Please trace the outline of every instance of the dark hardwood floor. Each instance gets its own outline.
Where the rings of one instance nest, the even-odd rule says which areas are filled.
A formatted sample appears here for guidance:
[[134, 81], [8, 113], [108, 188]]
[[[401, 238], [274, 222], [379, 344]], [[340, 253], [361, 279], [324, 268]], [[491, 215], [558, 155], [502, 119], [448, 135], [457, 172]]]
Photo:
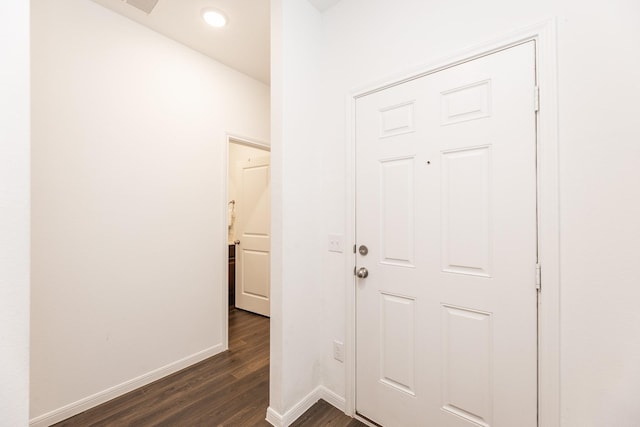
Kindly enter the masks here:
[[323, 400], [320, 400], [292, 424], [291, 427], [314, 426], [350, 427], [366, 427], [364, 424], [352, 418], [348, 417], [342, 412]]
[[[59, 423], [55, 427], [127, 426], [270, 426], [264, 419], [268, 405], [269, 359], [269, 319], [236, 309], [231, 311], [229, 318], [229, 351], [220, 354]], [[320, 401], [295, 422], [294, 426], [319, 426], [352, 427], [365, 425], [348, 417], [324, 401]]]

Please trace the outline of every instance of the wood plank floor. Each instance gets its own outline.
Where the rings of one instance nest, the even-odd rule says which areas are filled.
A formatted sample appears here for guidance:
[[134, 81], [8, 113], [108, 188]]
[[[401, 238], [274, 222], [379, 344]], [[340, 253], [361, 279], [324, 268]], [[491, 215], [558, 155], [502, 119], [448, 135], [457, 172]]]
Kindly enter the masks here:
[[[126, 426], [270, 426], [264, 419], [268, 405], [269, 357], [269, 319], [236, 309], [230, 312], [229, 323], [230, 350], [218, 355], [61, 422], [55, 427]], [[294, 426], [319, 426], [352, 427], [365, 425], [344, 414], [324, 401], [320, 401], [295, 422]]]
[[323, 400], [320, 400], [311, 408], [307, 411], [291, 425], [291, 427], [314, 426], [350, 427], [366, 427], [364, 424], [352, 418], [348, 417], [342, 412]]

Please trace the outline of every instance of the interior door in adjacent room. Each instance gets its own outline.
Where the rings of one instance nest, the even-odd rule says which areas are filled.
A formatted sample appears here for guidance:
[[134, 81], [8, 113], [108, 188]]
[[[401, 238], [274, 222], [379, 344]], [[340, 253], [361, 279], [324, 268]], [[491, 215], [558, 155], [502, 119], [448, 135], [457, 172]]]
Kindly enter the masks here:
[[428, 426], [469, 427], [473, 426], [530, 427], [537, 425], [537, 273], [535, 43], [531, 41], [360, 97], [356, 101], [356, 230], [358, 247], [368, 247], [357, 255], [356, 306], [356, 409], [359, 414], [383, 426]]
[[266, 316], [270, 316], [270, 172], [269, 157], [267, 156], [239, 163], [237, 209], [237, 226], [235, 231], [236, 241], [236, 278], [235, 305], [239, 308]]

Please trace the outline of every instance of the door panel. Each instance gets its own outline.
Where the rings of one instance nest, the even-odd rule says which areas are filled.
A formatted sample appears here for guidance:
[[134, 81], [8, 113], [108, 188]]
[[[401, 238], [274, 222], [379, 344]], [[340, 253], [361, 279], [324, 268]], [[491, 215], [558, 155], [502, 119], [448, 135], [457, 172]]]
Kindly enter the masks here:
[[490, 196], [491, 146], [479, 147], [442, 153], [442, 237], [441, 258], [443, 262], [442, 271], [489, 277], [491, 260], [490, 205], [491, 200]]
[[415, 395], [415, 350], [415, 324], [414, 320], [415, 314], [415, 299], [388, 294], [380, 293], [380, 306], [381, 320], [380, 324], [381, 344], [380, 348], [381, 352], [379, 356], [381, 361], [380, 382], [410, 395]]
[[442, 333], [443, 345], [442, 349], [443, 409], [462, 418], [481, 425], [492, 425], [492, 418], [493, 396], [491, 382], [493, 371], [492, 367], [493, 353], [492, 345], [493, 339], [492, 314], [450, 306], [442, 305]]
[[384, 160], [380, 162], [380, 195], [381, 201], [380, 216], [380, 230], [381, 262], [386, 264], [412, 266], [414, 256], [413, 252], [415, 232], [414, 227], [414, 199], [413, 195], [414, 159], [410, 158]]
[[236, 307], [263, 315], [270, 316], [270, 188], [269, 179], [270, 169], [268, 156], [241, 163], [239, 167], [238, 211], [236, 236], [239, 241], [236, 251]]
[[537, 261], [536, 212], [536, 142], [534, 102], [535, 72], [535, 45], [530, 42], [359, 98], [356, 103], [356, 241], [369, 247], [367, 256], [357, 255], [357, 265], [368, 269], [369, 277], [357, 280], [357, 391], [356, 408], [360, 414], [384, 426], [472, 426], [533, 427], [537, 421], [537, 354], [535, 266]]

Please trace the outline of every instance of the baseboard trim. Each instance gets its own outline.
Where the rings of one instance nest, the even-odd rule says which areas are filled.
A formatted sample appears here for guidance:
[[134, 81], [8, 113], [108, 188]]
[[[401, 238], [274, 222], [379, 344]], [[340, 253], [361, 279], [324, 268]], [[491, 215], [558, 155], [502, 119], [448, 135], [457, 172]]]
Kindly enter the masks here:
[[276, 427], [280, 427], [283, 425], [282, 422], [283, 416], [276, 411], [271, 407], [270, 406], [267, 410], [266, 417], [266, 421], [270, 423], [272, 426]]
[[320, 399], [324, 400], [331, 405], [344, 412], [346, 405], [345, 399], [323, 386], [319, 386], [301, 400], [283, 415], [280, 414], [270, 406], [267, 410], [266, 421], [275, 427], [288, 427], [316, 403]]
[[320, 399], [322, 399], [333, 406], [341, 411], [346, 413], [346, 401], [344, 397], [340, 396], [334, 392], [323, 386], [320, 387]]
[[217, 354], [224, 350], [224, 345], [221, 343], [179, 360], [132, 379], [52, 411], [34, 418], [30, 420], [29, 426], [34, 427], [47, 427], [71, 417], [129, 392], [146, 385]]

